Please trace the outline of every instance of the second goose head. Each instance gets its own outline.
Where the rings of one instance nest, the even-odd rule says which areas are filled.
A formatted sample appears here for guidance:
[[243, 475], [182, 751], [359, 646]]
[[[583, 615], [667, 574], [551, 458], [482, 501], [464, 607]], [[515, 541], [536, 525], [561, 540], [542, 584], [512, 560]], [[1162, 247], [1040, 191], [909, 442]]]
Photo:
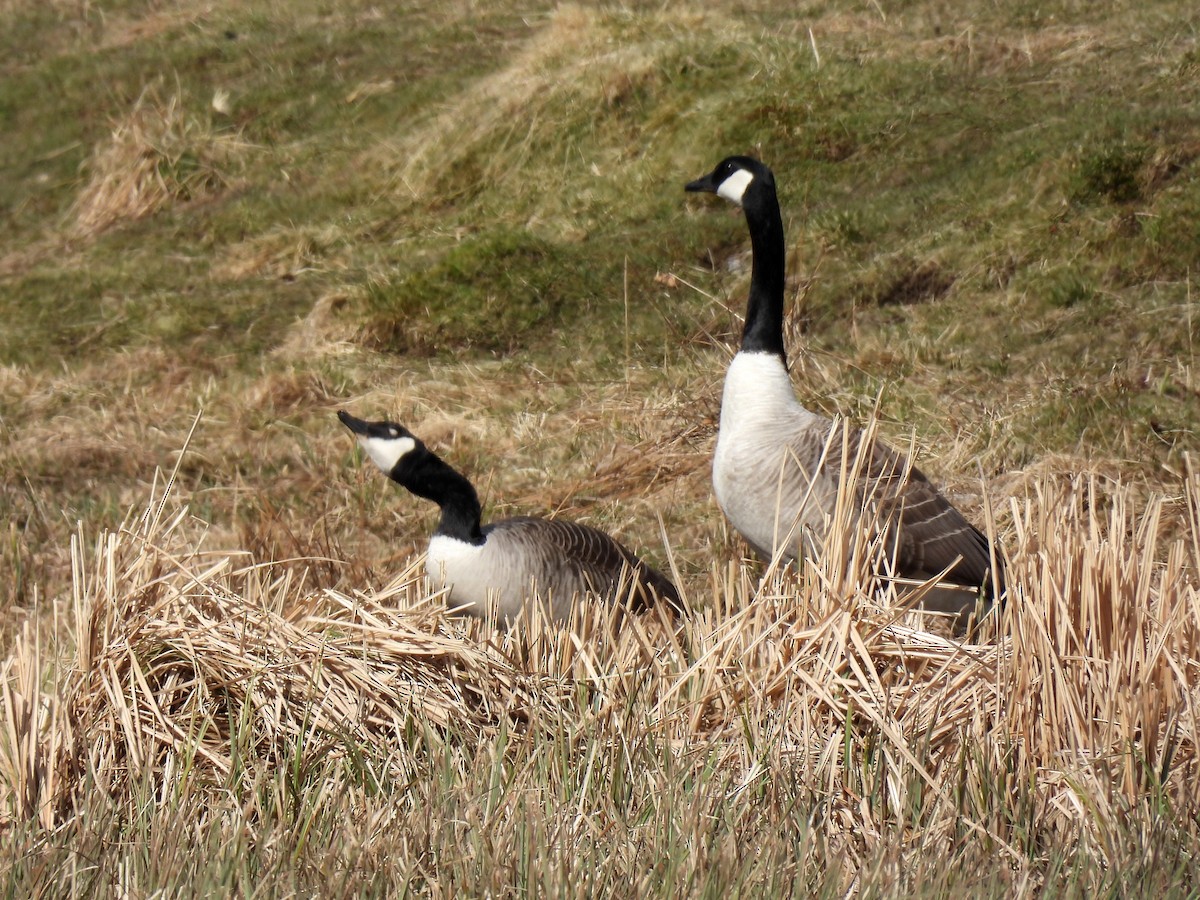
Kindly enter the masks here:
[[685, 191], [713, 193], [745, 209], [755, 207], [765, 200], [769, 202], [775, 198], [775, 182], [771, 170], [758, 160], [747, 156], [730, 156], [721, 161], [710, 173], [685, 185]]
[[338, 414], [338, 418], [355, 436], [360, 446], [384, 473], [392, 477], [402, 461], [411, 458], [419, 458], [428, 452], [423, 443], [404, 427], [395, 423], [383, 421], [372, 422], [359, 419], [342, 410]]
[[467, 479], [447, 464], [406, 428], [393, 422], [361, 420], [341, 409], [337, 417], [355, 436], [362, 449], [388, 477], [418, 496], [438, 503], [442, 513], [438, 532], [469, 543], [479, 543], [483, 541], [480, 524], [481, 508], [476, 491]]

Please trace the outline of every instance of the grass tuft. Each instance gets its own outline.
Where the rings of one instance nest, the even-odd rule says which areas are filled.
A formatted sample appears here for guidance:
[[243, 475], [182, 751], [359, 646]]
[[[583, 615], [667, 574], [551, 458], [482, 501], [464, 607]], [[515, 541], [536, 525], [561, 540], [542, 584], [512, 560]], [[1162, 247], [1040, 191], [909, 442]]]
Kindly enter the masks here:
[[430, 355], [456, 354], [466, 351], [481, 353], [505, 353], [542, 346], [567, 321], [577, 328], [586, 327], [587, 309], [604, 280], [589, 262], [579, 258], [580, 254], [521, 230], [493, 230], [481, 235], [466, 237], [433, 266], [395, 280], [377, 279], [366, 285], [364, 339], [370, 346], [391, 352]]
[[115, 226], [148, 216], [167, 207], [213, 196], [227, 186], [232, 172], [248, 147], [236, 134], [226, 133], [186, 109], [178, 92], [164, 99], [151, 87], [140, 95], [127, 115], [114, 124], [107, 141], [95, 148], [87, 167], [87, 179], [73, 207], [75, 235], [90, 237]]
[[1120, 143], [1089, 147], [1079, 158], [1072, 173], [1070, 196], [1077, 201], [1101, 200], [1116, 203], [1129, 203], [1142, 197], [1142, 173], [1147, 163], [1147, 154], [1144, 148]]

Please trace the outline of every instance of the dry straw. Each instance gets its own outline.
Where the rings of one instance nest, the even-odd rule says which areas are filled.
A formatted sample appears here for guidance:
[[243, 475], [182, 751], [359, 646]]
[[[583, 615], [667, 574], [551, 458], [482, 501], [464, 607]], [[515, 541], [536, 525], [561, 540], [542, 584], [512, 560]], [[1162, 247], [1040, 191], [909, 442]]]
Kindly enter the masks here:
[[42, 690], [41, 638], [29, 628], [3, 670], [4, 737], [0, 742], [0, 779], [11, 793], [6, 811], [54, 825], [73, 804], [82, 780], [118, 798], [133, 780], [207, 771], [215, 781], [230, 776], [242, 756], [277, 766], [304, 744], [335, 752], [347, 737], [353, 747], [389, 757], [393, 746], [411, 729], [439, 728], [465, 737], [494, 728], [501, 720], [519, 723], [570, 703], [552, 680], [517, 670], [487, 644], [455, 638], [439, 600], [419, 602], [420, 560], [416, 561], [381, 591], [351, 596], [329, 590], [316, 595], [302, 591], [292, 568], [236, 564], [237, 555], [203, 552], [185, 508], [164, 520], [161, 501], [115, 532], [102, 534], [89, 555], [81, 533], [71, 541], [74, 591], [66, 625], [73, 652], [54, 669], [54, 690]]
[[216, 132], [208, 122], [188, 112], [178, 93], [163, 101], [154, 87], [143, 91], [127, 116], [114, 124], [107, 141], [97, 146], [87, 166], [87, 180], [73, 208], [75, 234], [88, 237], [120, 223], [141, 218], [170, 205], [209, 196], [226, 186], [231, 165], [248, 146], [236, 135]]
[[739, 559], [715, 560], [706, 580], [685, 585], [694, 612], [679, 623], [586, 611], [566, 630], [528, 621], [505, 633], [448, 619], [420, 583], [418, 558], [378, 593], [307, 592], [288, 570], [203, 551], [188, 514], [162, 499], [85, 553], [82, 534], [73, 542], [74, 596], [53, 636], [28, 630], [3, 668], [0, 770], [5, 814], [55, 824], [70, 816], [84, 784], [120, 799], [131, 782], [170, 785], [188, 779], [226, 785], [241, 765], [269, 771], [308, 747], [312, 753], [368, 755], [403, 777], [415, 771], [414, 728], [470, 751], [502, 732], [527, 735], [507, 749], [545, 745], [591, 758], [646, 739], [685, 759], [699, 757], [748, 786], [764, 778], [798, 785], [823, 799], [823, 830], [851, 872], [881, 848], [919, 842], [926, 854], [949, 853], [968, 835], [1017, 862], [1028, 852], [1028, 824], [1105, 855], [1107, 835], [1123, 832], [1130, 817], [1167, 813], [1185, 831], [1199, 812], [1195, 695], [1200, 611], [1195, 584], [1200, 548], [1200, 479], [1192, 473], [1181, 486], [1187, 509], [1182, 538], [1164, 542], [1163, 502], [1137, 507], [1122, 486], [1103, 492], [1091, 478], [1041, 482], [1012, 507], [1008, 534], [1010, 594], [1004, 616], [964, 643], [915, 613], [873, 577], [881, 551], [856, 507], [841, 508], [819, 561], [799, 568], [771, 566], [763, 577]]

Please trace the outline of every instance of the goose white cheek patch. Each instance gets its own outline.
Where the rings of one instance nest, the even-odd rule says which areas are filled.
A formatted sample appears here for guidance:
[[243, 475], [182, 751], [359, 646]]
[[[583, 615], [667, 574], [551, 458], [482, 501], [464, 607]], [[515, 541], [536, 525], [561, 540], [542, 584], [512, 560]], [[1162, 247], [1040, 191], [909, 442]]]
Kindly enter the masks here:
[[745, 192], [754, 177], [751, 173], [743, 169], [738, 169], [720, 184], [717, 191], [717, 195], [740, 205]]
[[403, 437], [392, 439], [376, 437], [365, 437], [360, 436], [358, 440], [363, 449], [384, 473], [390, 473], [401, 458], [415, 448], [417, 442], [411, 437]]

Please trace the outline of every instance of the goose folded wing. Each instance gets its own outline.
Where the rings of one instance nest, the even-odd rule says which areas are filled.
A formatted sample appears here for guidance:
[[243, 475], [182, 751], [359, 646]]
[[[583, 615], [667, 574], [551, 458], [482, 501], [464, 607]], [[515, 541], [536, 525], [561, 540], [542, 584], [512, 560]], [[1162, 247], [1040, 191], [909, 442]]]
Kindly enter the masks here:
[[[876, 505], [878, 513], [895, 542], [897, 573], [908, 578], [925, 579], [940, 575], [948, 569], [945, 580], [975, 589], [983, 587], [990, 596], [992, 587], [990, 574], [992, 563], [989, 542], [937, 489], [919, 469], [909, 464], [906, 457], [882, 443], [876, 443], [870, 450], [865, 471], [859, 481], [859, 495], [867, 495]], [[856, 452], [859, 433], [852, 440]]]
[[912, 469], [899, 499], [899, 531], [898, 562], [900, 570], [911, 573], [911, 577], [930, 578], [950, 568], [945, 580], [973, 588], [983, 587], [990, 596], [992, 559], [988, 539], [941, 495], [919, 470]]
[[652, 602], [656, 597], [674, 605], [679, 601], [677, 590], [671, 581], [643, 561], [610, 535], [589, 526], [569, 521], [519, 517], [505, 522], [513, 532], [522, 531], [529, 541], [542, 544], [545, 549], [553, 548], [563, 565], [574, 573], [596, 593], [607, 596], [625, 579], [637, 586], [632, 598], [637, 609]]

